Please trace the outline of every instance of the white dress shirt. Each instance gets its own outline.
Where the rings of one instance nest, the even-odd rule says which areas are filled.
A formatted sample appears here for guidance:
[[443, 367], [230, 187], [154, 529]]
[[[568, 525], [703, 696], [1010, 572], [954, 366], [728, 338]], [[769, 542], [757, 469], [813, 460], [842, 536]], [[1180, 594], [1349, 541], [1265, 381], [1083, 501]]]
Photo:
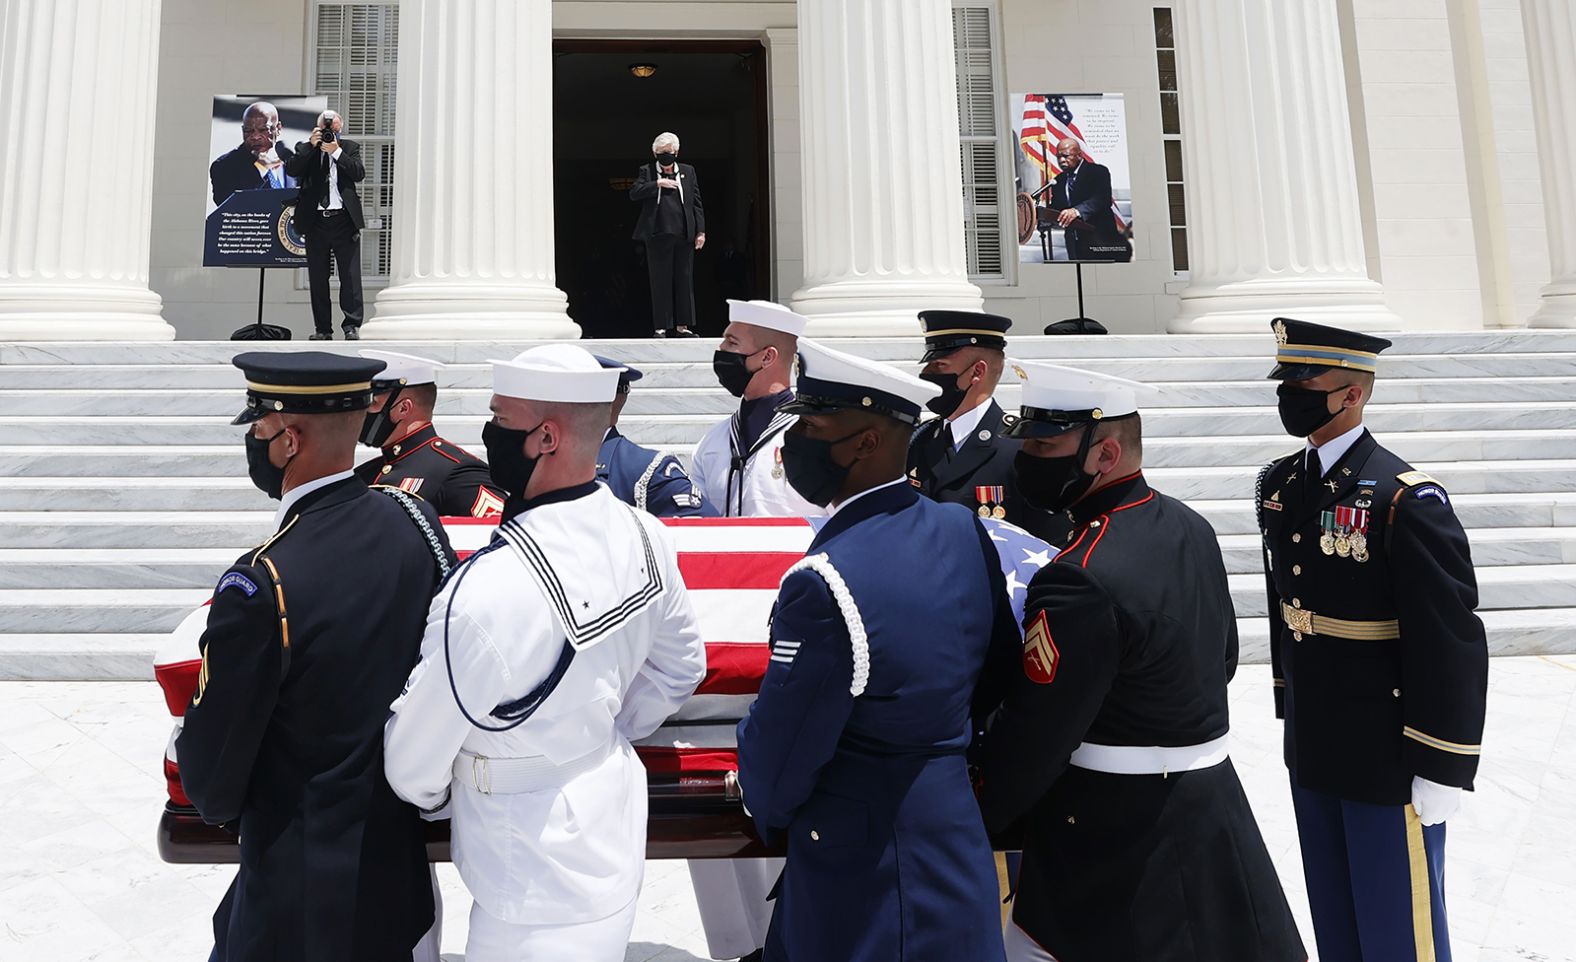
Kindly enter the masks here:
[[963, 444], [979, 424], [988, 408], [991, 398], [984, 398], [974, 407], [967, 411], [954, 414], [948, 423], [951, 431], [954, 451], [960, 450]]
[[900, 477], [891, 481], [866, 489], [831, 507], [829, 516], [833, 516], [858, 500], [877, 491], [905, 483], [907, 479]]
[[1348, 431], [1318, 446], [1309, 443], [1306, 448], [1306, 452], [1315, 452], [1307, 456], [1309, 469], [1317, 463], [1319, 467], [1318, 476], [1322, 478], [1346, 454], [1361, 435], [1364, 429], [1363, 425], [1360, 423]]
[[343, 210], [343, 204], [338, 182], [338, 170], [337, 159], [343, 151], [343, 147], [328, 156], [329, 164], [329, 189], [326, 201], [322, 205], [321, 210]]
[[285, 493], [282, 497], [274, 519], [276, 529], [282, 524], [293, 505], [306, 495], [336, 482], [355, 476], [351, 469], [305, 482]]

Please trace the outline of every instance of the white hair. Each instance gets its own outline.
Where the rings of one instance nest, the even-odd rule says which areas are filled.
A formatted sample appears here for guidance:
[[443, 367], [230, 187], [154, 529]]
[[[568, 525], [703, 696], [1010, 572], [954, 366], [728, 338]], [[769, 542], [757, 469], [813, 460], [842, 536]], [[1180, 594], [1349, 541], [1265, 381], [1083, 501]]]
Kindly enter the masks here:
[[663, 132], [656, 137], [652, 145], [652, 153], [662, 153], [662, 148], [666, 146], [671, 148], [676, 153], [680, 146], [680, 141], [676, 134], [669, 132]]

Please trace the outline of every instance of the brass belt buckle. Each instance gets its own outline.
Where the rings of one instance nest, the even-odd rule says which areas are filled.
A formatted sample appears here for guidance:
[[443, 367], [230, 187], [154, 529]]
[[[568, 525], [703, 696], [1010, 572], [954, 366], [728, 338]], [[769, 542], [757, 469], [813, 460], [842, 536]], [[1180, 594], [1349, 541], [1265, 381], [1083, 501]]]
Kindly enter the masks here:
[[1288, 607], [1282, 604], [1285, 623], [1295, 631], [1307, 634], [1313, 634], [1312, 619], [1313, 613], [1305, 609]]

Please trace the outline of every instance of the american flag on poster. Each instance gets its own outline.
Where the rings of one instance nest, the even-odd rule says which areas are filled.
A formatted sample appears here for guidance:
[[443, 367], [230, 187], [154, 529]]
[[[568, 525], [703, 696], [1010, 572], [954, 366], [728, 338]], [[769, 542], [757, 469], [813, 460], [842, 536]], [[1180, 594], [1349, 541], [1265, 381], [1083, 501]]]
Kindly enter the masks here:
[[[1077, 124], [1072, 110], [1065, 96], [1057, 95], [1046, 98], [1039, 95], [1027, 95], [1045, 100], [1046, 122], [1053, 150], [1047, 161], [1048, 177], [1058, 176], [1062, 172], [1055, 159], [1054, 144], [1069, 138], [1077, 140], [1086, 160], [1096, 163], [1101, 162], [1090, 150]], [[1118, 231], [1126, 231], [1126, 223], [1113, 200], [1112, 209]]]
[[[784, 572], [802, 557], [824, 519], [764, 518], [756, 519], [664, 519], [677, 549], [679, 569], [690, 593], [707, 650], [708, 670], [696, 693], [665, 726], [639, 744], [638, 751], [650, 771], [661, 773], [724, 772], [736, 769], [735, 728], [756, 695], [770, 656], [768, 620]], [[190, 703], [200, 666], [197, 643], [206, 623], [206, 607], [193, 611], [172, 634], [155, 660], [155, 672], [176, 725], [166, 748], [165, 773], [171, 800], [188, 805], [180, 784], [174, 745], [185, 707]], [[1018, 623], [1022, 622], [1028, 582], [1055, 556], [1056, 549], [1005, 521], [981, 519], [996, 547]], [[488, 544], [498, 519], [444, 518], [444, 526], [453, 547], [462, 558]]]
[[1046, 95], [1029, 94], [1024, 96], [1024, 111], [1021, 126], [1020, 145], [1024, 153], [1040, 170], [1043, 180], [1049, 180], [1051, 167], [1054, 162], [1054, 149], [1050, 146], [1049, 119], [1046, 109]]

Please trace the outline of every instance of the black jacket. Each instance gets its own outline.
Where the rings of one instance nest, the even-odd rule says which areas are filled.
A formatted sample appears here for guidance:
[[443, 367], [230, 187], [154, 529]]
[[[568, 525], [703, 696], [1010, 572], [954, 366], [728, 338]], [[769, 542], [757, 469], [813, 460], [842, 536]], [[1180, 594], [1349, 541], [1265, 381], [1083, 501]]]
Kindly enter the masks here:
[[[417, 809], [397, 798], [384, 776], [383, 729], [389, 708], [418, 658], [427, 612], [441, 573], [433, 547], [396, 499], [349, 478], [308, 494], [292, 508], [276, 536], [238, 559], [219, 579], [200, 646], [203, 662], [196, 695], [186, 711], [178, 748], [183, 788], [207, 822], [238, 826], [240, 868], [213, 920], [220, 961], [289, 959], [316, 962], [405, 958], [434, 918], [422, 825]], [[451, 565], [453, 554], [431, 508], [417, 503]]]
[[[220, 205], [235, 192], [240, 190], [259, 189], [262, 185], [262, 179], [257, 169], [253, 153], [243, 144], [215, 159], [209, 169], [212, 196], [216, 205]], [[295, 155], [286, 144], [280, 142], [275, 145], [275, 151], [285, 165], [285, 172], [290, 175], [290, 162]]]
[[[1442, 486], [1381, 446], [1366, 430], [1338, 463], [1308, 484], [1302, 451], [1269, 464], [1261, 474], [1255, 500], [1264, 543], [1271, 648], [1277, 716], [1285, 719], [1285, 760], [1298, 785], [1353, 801], [1385, 805], [1406, 805], [1413, 776], [1470, 789], [1477, 769], [1485, 710], [1488, 658], [1484, 627], [1474, 612], [1478, 595], [1468, 541]], [[1356, 633], [1376, 636], [1357, 639], [1321, 634], [1313, 616], [1363, 623]], [[1309, 617], [1309, 625], [1288, 624], [1281, 605], [1291, 608], [1293, 622]]]
[[1307, 957], [1242, 787], [1229, 759], [1205, 768], [1144, 774], [1113, 774], [1071, 764], [1072, 753], [1084, 742], [1107, 746], [1197, 746], [1225, 736], [1229, 727], [1227, 686], [1237, 665], [1238, 639], [1228, 580], [1216, 534], [1205, 519], [1179, 501], [1149, 489], [1140, 473], [1101, 489], [1071, 508], [1077, 525], [1073, 543], [1031, 580], [1026, 600], [1024, 648], [991, 668], [991, 677], [1008, 676], [1005, 705], [990, 724], [980, 761], [981, 805], [988, 829], [998, 833], [1022, 818], [1025, 848], [1013, 921], [1058, 959], [1301, 962]]
[[[629, 193], [630, 199], [642, 205], [632, 237], [643, 241], [654, 235], [660, 193], [662, 203], [673, 202], [678, 193], [668, 188], [659, 188], [656, 182], [663, 175], [658, 172], [657, 163], [653, 161], [642, 166]], [[705, 231], [705, 218], [702, 198], [694, 168], [689, 164], [677, 163], [677, 178], [682, 185], [683, 207], [686, 229], [685, 235], [690, 241]]]
[[383, 448], [380, 455], [356, 467], [355, 472], [366, 484], [398, 487], [427, 501], [443, 517], [496, 517], [502, 513], [504, 496], [493, 487], [488, 467], [484, 462], [457, 445], [438, 436], [432, 424]]
[[[1075, 178], [1065, 169], [1054, 180], [1051, 195], [1053, 209], [1075, 208], [1082, 219], [1090, 224], [1093, 230], [1069, 228], [1063, 231], [1071, 259], [1121, 260], [1121, 252], [1110, 248], [1125, 247], [1125, 242], [1119, 234], [1114, 213], [1110, 171], [1107, 167], [1085, 160], [1077, 169]], [[1070, 178], [1073, 182], [1070, 197], [1067, 184]]]
[[[294, 217], [295, 227], [304, 235], [309, 235], [321, 220], [318, 209], [329, 195], [328, 156], [308, 142], [297, 143], [294, 155], [286, 167], [287, 173], [297, 178], [300, 191]], [[366, 173], [359, 146], [355, 141], [339, 137], [340, 149], [331, 162], [338, 165], [338, 185], [344, 210], [358, 231], [365, 228], [365, 220], [356, 185], [365, 178]]]
[[[1071, 524], [1062, 514], [1050, 514], [1030, 507], [1019, 494], [1012, 465], [1022, 443], [1003, 435], [1015, 416], [1006, 414], [993, 399], [969, 436], [955, 452], [950, 450], [942, 431], [947, 420], [938, 417], [922, 424], [912, 436], [908, 458], [908, 475], [911, 486], [938, 502], [962, 504], [978, 514], [981, 507], [994, 516], [994, 509], [999, 506], [1005, 511], [1001, 518], [1056, 546], [1063, 546]], [[993, 500], [993, 487], [1000, 487], [1003, 500]]]

